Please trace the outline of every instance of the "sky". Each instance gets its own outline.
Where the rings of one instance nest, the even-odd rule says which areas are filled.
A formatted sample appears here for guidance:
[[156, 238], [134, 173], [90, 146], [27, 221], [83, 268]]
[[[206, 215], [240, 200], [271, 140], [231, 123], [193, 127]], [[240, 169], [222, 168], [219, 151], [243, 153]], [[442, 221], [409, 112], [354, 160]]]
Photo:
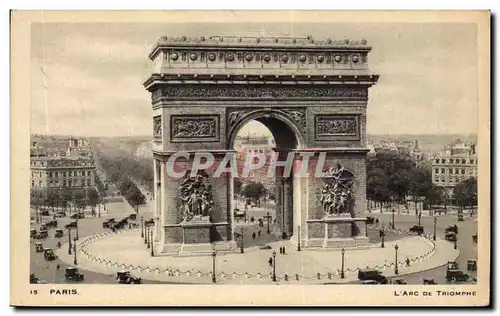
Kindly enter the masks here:
[[[369, 90], [369, 100], [367, 110], [367, 134], [468, 134], [477, 132], [477, 37], [475, 24], [387, 23], [277, 23], [273, 24], [247, 23], [213, 23], [209, 24], [199, 23], [182, 24], [178, 23], [147, 24], [89, 23], [32, 23], [30, 92], [31, 120], [31, 133], [89, 136], [143, 136], [152, 134], [152, 111], [150, 94], [141, 85], [152, 72], [152, 63], [147, 56], [160, 36], [208, 36], [220, 35], [283, 36], [312, 36], [317, 39], [366, 39], [372, 48], [368, 58], [370, 70], [380, 76], [379, 82]], [[251, 130], [257, 133], [267, 132], [259, 122], [244, 126], [241, 132], [246, 133]]]

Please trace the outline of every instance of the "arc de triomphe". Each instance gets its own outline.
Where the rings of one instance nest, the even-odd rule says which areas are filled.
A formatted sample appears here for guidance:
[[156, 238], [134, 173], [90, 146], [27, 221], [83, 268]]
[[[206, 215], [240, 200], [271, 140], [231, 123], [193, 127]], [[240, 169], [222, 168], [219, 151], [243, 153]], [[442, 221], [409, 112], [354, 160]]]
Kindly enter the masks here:
[[366, 114], [369, 87], [377, 82], [378, 76], [370, 73], [368, 67], [368, 54], [371, 49], [364, 40], [315, 40], [311, 38], [271, 37], [232, 37], [188, 38], [184, 36], [172, 38], [161, 37], [149, 55], [153, 63], [153, 72], [144, 85], [152, 95], [154, 141], [153, 148], [155, 176], [154, 209], [155, 222], [154, 237], [156, 255], [209, 252], [214, 248], [219, 251], [232, 251], [236, 247], [232, 208], [233, 184], [231, 177], [213, 177], [213, 168], [197, 176], [172, 177], [167, 171], [167, 162], [172, 155], [182, 152], [184, 156], [176, 158], [176, 169], [191, 170], [194, 156], [198, 151], [214, 154], [216, 164], [221, 163], [228, 153], [233, 153], [234, 140], [240, 128], [251, 120], [257, 120], [267, 126], [276, 140], [276, 152], [284, 160], [289, 152], [295, 153], [293, 164], [296, 168], [307, 158], [299, 153], [309, 152], [309, 166], [316, 165], [324, 152], [324, 165], [332, 168], [325, 178], [308, 177], [304, 178], [284, 177], [276, 172], [276, 214], [277, 224], [284, 236], [295, 242], [299, 239], [303, 248], [356, 246], [367, 242], [366, 225]]

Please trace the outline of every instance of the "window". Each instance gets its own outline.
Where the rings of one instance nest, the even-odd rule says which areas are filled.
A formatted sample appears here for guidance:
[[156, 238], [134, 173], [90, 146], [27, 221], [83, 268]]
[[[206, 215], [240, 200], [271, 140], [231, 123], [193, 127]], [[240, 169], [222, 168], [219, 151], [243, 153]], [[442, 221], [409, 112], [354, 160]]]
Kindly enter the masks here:
[[58, 172], [56, 170], [55, 175], [56, 178], [58, 176]]
[[443, 173], [445, 173], [445, 168], [441, 168], [441, 173], [445, 174]]
[[460, 159], [456, 159], [455, 162], [456, 164], [460, 164]]
[[462, 164], [466, 164], [466, 159], [462, 159]]
[[453, 173], [453, 169], [451, 168], [449, 168], [449, 174], [452, 174]]
[[462, 172], [460, 173], [465, 174], [465, 168], [462, 168]]
[[31, 186], [34, 187], [35, 185], [35, 183], [33, 179], [31, 182]]
[[49, 172], [49, 178], [52, 178], [53, 174], [52, 172]]
[[439, 159], [436, 159], [435, 162], [438, 163], [439, 163]]
[[470, 164], [474, 164], [474, 159], [470, 159], [469, 163], [470, 161]]
[[66, 176], [66, 172], [64, 170], [63, 174], [64, 178]]
[[438, 174], [439, 172], [439, 168], [435, 168], [435, 173]]
[[446, 163], [446, 160], [445, 159], [441, 159], [441, 163], [444, 164]]
[[39, 185], [41, 188], [42, 184], [42, 181], [39, 181]]

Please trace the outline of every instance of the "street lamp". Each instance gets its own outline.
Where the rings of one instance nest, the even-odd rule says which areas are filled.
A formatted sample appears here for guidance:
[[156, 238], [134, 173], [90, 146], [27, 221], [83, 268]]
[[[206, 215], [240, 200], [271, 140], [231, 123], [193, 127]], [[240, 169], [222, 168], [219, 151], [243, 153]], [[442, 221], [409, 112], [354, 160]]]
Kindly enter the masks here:
[[241, 228], [241, 253], [244, 253], [244, 230], [245, 229]]
[[301, 240], [300, 229], [300, 225], [298, 225], [298, 234], [297, 239], [298, 237], [298, 242], [297, 251], [301, 251]]
[[68, 254], [71, 255], [72, 253], [71, 249], [72, 245], [71, 232], [71, 227], [68, 227], [68, 237], [69, 241], [68, 248]]
[[150, 229], [149, 225], [146, 225], [146, 241], [147, 247], [149, 250], [150, 246], [149, 237]]
[[267, 221], [267, 234], [270, 234], [270, 215], [268, 211], [267, 213], [267, 217], [266, 215]]
[[435, 215], [434, 220], [434, 227], [433, 236], [433, 240], [436, 241], [436, 230], [437, 218]]
[[215, 249], [212, 253], [213, 264], [212, 279], [212, 283], [216, 284], [216, 275], [215, 277], [216, 268], [215, 264], [216, 258], [216, 253]]
[[273, 258], [273, 270], [272, 281], [274, 282], [278, 281], [276, 279], [276, 253], [274, 250], [272, 254]]
[[344, 262], [345, 250], [343, 247], [341, 250], [342, 259], [341, 266], [341, 271], [340, 278], [343, 279], [345, 278], [344, 269]]
[[78, 219], [75, 220], [76, 224], [76, 238], [75, 236], [76, 240], [79, 240], [79, 236], [78, 225]]
[[383, 229], [381, 232], [381, 248], [385, 248], [385, 232]]
[[73, 260], [74, 265], [75, 265], [79, 264], [77, 262], [77, 257], [76, 244], [76, 240], [77, 240], [75, 236], [73, 244], [74, 262]]
[[456, 251], [457, 247], [457, 238], [455, 238], [454, 243], [454, 248]]
[[392, 212], [392, 229], [395, 229], [395, 210], [393, 207]]
[[154, 257], [154, 253], [153, 240], [153, 229], [151, 229], [150, 243], [151, 245], [151, 256]]
[[399, 274], [398, 267], [398, 256], [397, 258], [399, 246], [397, 244], [394, 246], [395, 252], [395, 268], [394, 272], [396, 275]]
[[145, 237], [144, 236], [144, 223], [143, 216], [141, 216], [141, 238]]

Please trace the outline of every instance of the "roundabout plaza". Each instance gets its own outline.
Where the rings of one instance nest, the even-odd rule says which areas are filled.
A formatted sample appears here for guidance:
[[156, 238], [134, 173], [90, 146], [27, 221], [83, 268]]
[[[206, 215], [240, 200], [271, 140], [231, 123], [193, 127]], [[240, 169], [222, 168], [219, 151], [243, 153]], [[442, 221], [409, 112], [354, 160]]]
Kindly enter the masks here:
[[[298, 250], [297, 245], [287, 240], [278, 240], [265, 243], [265, 248], [258, 244], [244, 248], [244, 254], [239, 248], [232, 252], [214, 252], [210, 254], [197, 255], [153, 256], [146, 237], [141, 237], [141, 229], [125, 229], [115, 232], [111, 231], [80, 238], [77, 247], [77, 264], [80, 269], [113, 276], [119, 271], [125, 270], [142, 279], [168, 283], [193, 284], [312, 284], [349, 283], [358, 282], [358, 269], [376, 269], [389, 278], [397, 278], [434, 269], [456, 259], [459, 253], [450, 242], [438, 238], [434, 242], [432, 236], [418, 236], [397, 230], [385, 230], [388, 237], [383, 248], [381, 241], [370, 243], [362, 247], [336, 249]], [[74, 264], [74, 254], [68, 255], [67, 244], [60, 248], [57, 254], [60, 260], [69, 265]], [[247, 225], [248, 233], [259, 225]], [[379, 232], [377, 226], [369, 229]], [[281, 247], [285, 247], [285, 254], [281, 253]], [[395, 265], [396, 259], [397, 251], [397, 275]]]

